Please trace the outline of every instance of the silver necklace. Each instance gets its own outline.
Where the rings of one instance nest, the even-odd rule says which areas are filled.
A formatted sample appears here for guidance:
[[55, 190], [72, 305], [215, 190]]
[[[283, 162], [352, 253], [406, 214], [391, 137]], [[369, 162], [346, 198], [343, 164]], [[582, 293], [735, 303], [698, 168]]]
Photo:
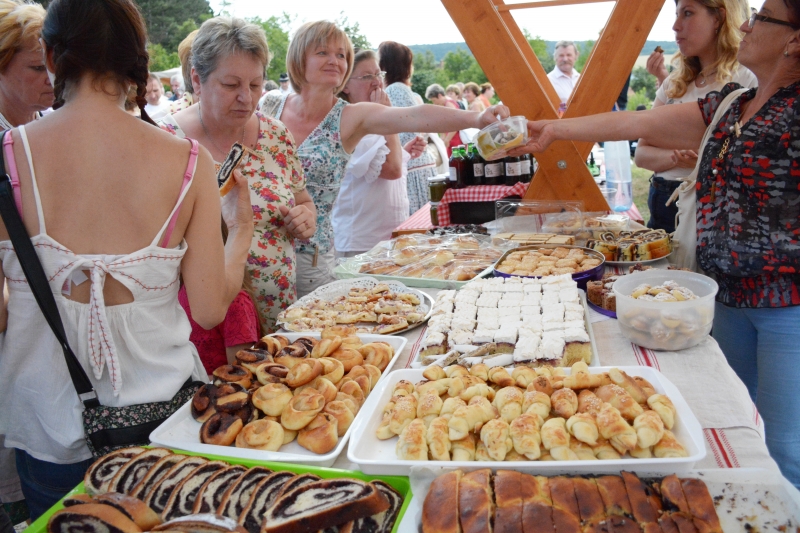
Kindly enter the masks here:
[[[715, 74], [716, 72], [716, 68], [715, 70], [711, 72], [707, 75], [706, 74], [702, 72], [698, 75], [697, 80], [696, 82], [697, 86], [702, 87], [706, 85], [707, 83], [707, 76], [711, 76]], [[702, 81], [701, 82], [700, 77], [702, 77]]]
[[[204, 124], [202, 117], [201, 105], [198, 105], [198, 113], [200, 122], [204, 132], [207, 137], [211, 142], [216, 149], [221, 153], [226, 154], [230, 151], [230, 149], [226, 150], [222, 148], [215, 142], [213, 138]], [[241, 143], [244, 147], [245, 130], [245, 125], [242, 129], [242, 138]]]

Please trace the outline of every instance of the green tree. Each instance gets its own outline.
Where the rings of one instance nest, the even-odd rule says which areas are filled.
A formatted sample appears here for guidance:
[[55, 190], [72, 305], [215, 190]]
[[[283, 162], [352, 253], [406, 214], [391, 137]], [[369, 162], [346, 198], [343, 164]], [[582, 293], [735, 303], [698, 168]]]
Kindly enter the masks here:
[[523, 34], [540, 62], [545, 72], [551, 72], [555, 67], [555, 62], [552, 54], [548, 51], [546, 42], [540, 37], [537, 34], [534, 38], [527, 29], [523, 29]]
[[578, 42], [576, 45], [578, 49], [579, 56], [574, 66], [574, 68], [580, 72], [583, 72], [585, 64], [590, 56], [595, 43], [595, 41], [590, 40], [582, 43]]
[[334, 22], [347, 34], [355, 48], [360, 49], [371, 49], [372, 47], [366, 36], [361, 33], [359, 23], [355, 22], [351, 23], [343, 11], [341, 11], [339, 16]]
[[635, 67], [632, 73], [630, 86], [633, 91], [637, 93], [643, 90], [650, 101], [654, 100], [656, 96], [657, 85], [657, 81], [656, 77], [649, 73], [646, 69], [646, 67]]
[[286, 13], [283, 13], [281, 17], [273, 16], [265, 20], [255, 17], [249, 21], [262, 27], [265, 31], [270, 51], [271, 59], [267, 72], [267, 79], [277, 80], [281, 73], [287, 72], [286, 67], [286, 55], [288, 50], [289, 40], [289, 29], [294, 19]]
[[[163, 46], [169, 52], [176, 51], [178, 44], [192, 31], [204, 21], [211, 17], [213, 13], [207, 0], [138, 0], [138, 5], [147, 25], [149, 42]], [[190, 20], [194, 25], [189, 24]]]
[[433, 71], [438, 70], [439, 66], [436, 61], [434, 55], [431, 50], [427, 50], [421, 54], [415, 54], [413, 61], [415, 72], [420, 71]]
[[443, 69], [448, 78], [454, 81], [475, 81], [464, 78], [464, 73], [472, 67], [472, 63], [476, 63], [473, 57], [465, 50], [460, 48], [454, 52], [448, 52], [443, 59]]
[[436, 74], [435, 71], [427, 70], [415, 71], [411, 80], [411, 90], [424, 98], [427, 87], [437, 82]]
[[180, 66], [180, 61], [177, 52], [169, 52], [161, 45], [152, 43], [148, 45], [148, 52], [150, 57], [149, 64], [149, 70], [152, 72], [158, 72], [168, 70], [172, 68]]
[[629, 96], [627, 106], [627, 110], [634, 110], [640, 105], [644, 105], [648, 109], [652, 108], [653, 101], [647, 94], [646, 89], [642, 88], [633, 95]]

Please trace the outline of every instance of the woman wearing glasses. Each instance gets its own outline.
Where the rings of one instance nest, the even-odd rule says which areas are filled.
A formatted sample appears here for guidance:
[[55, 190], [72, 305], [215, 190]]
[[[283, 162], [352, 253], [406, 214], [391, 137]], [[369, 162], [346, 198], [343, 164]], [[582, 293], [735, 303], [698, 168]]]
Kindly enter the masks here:
[[[675, 68], [668, 77], [663, 52], [653, 52], [648, 60], [648, 71], [657, 76], [660, 83], [653, 106], [657, 106], [696, 101], [712, 91], [718, 91], [727, 83], [732, 81], [744, 87], [756, 87], [756, 78], [747, 68], [740, 66], [736, 58], [742, 34], [739, 28], [749, 14], [742, 0], [676, 0], [676, 18], [673, 28], [680, 52], [675, 55], [672, 61]], [[697, 161], [697, 148], [690, 150], [669, 150], [650, 145], [642, 139], [636, 149], [635, 161], [638, 166], [655, 172], [651, 178], [648, 205], [651, 216], [647, 227], [674, 232], [677, 204], [666, 205], [669, 198], [682, 182], [691, 172]]]
[[755, 74], [759, 86], [738, 95], [718, 123], [710, 123], [723, 98], [739, 87], [732, 83], [696, 102], [665, 106], [642, 112], [601, 114], [577, 119], [529, 122], [530, 142], [518, 152], [540, 152], [556, 140], [602, 141], [642, 137], [655, 146], [672, 149], [688, 149], [698, 146], [708, 126], [713, 130], [699, 163], [697, 178], [697, 259], [701, 267], [719, 282], [712, 335], [747, 388], [765, 422], [767, 446], [784, 474], [796, 487], [800, 484], [800, 403], [787, 398], [787, 392], [796, 390], [800, 377], [800, 172], [800, 44], [800, 0], [765, 0], [760, 13], [756, 13], [739, 28], [744, 32], [737, 59]]
[[[333, 226], [337, 256], [349, 257], [368, 251], [381, 241], [389, 239], [393, 230], [408, 218], [409, 203], [406, 187], [407, 162], [424, 152], [426, 141], [417, 135], [403, 147], [397, 134], [385, 136], [370, 134], [363, 137], [356, 147], [347, 165], [339, 194], [333, 209]], [[339, 96], [350, 103], [372, 102], [387, 106], [392, 106], [383, 88], [384, 73], [380, 71], [376, 53], [370, 50], [363, 50], [355, 53], [353, 72]]]
[[317, 210], [316, 233], [309, 239], [296, 243], [297, 259], [297, 295], [301, 297], [319, 287], [336, 279], [333, 272], [335, 262], [334, 237], [331, 216], [347, 163], [359, 142], [367, 134], [387, 135], [408, 131], [449, 131], [483, 126], [497, 120], [494, 115], [507, 116], [509, 110], [504, 106], [495, 106], [483, 113], [469, 112], [432, 106], [418, 106], [402, 110], [369, 102], [349, 103], [336, 96], [343, 89], [352, 71], [354, 50], [348, 36], [333, 23], [325, 21], [305, 23], [296, 33], [287, 52], [287, 69], [295, 94], [282, 96], [266, 95], [261, 105], [262, 112], [284, 123], [296, 141], [308, 188]]

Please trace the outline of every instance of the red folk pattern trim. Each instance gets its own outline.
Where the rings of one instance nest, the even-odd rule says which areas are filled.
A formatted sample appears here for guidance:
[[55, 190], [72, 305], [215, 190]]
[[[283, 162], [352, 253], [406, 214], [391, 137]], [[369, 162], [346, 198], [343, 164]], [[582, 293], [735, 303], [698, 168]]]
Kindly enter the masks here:
[[[92, 307], [91, 314], [96, 314], [99, 328], [101, 333], [102, 341], [108, 353], [113, 355], [113, 353], [103, 321], [97, 301], [95, 284], [93, 282], [91, 286], [93, 306]], [[108, 358], [110, 379], [111, 377], [112, 387], [116, 379], [116, 368], [114, 364], [114, 356]]]
[[720, 429], [721, 430], [714, 430], [720, 439], [722, 443], [727, 456], [731, 459], [730, 460], [735, 468], [740, 468], [740, 465], [734, 449], [727, 438], [724, 430]]
[[725, 468], [726, 466], [719, 452], [718, 448], [714, 439], [711, 433], [713, 431], [710, 429], [703, 429], [704, 435], [708, 443], [717, 464], [719, 468]]
[[633, 343], [631, 343], [633, 353], [637, 361], [637, 365], [640, 366], [647, 366], [643, 359], [641, 355], [640, 348], [637, 344]]
[[[706, 437], [712, 445], [712, 449], [714, 453], [720, 468], [734, 468], [734, 463], [729, 456], [728, 451], [725, 447], [717, 429], [705, 429]], [[735, 461], [737, 468], [738, 466], [738, 461]]]
[[112, 276], [119, 275], [128, 278], [138, 285], [143, 289], [147, 291], [165, 290], [169, 288], [179, 281], [178, 275], [171, 283], [163, 286], [158, 286], [150, 287], [145, 285], [140, 281], [136, 278], [124, 272], [114, 271]]
[[120, 260], [112, 262], [111, 265], [117, 266], [120, 265], [128, 265], [143, 261], [149, 259], [172, 261], [176, 260], [180, 261], [183, 257], [183, 255], [177, 256], [164, 255], [151, 253], [144, 256], [133, 259]]
[[660, 366], [656, 355], [654, 351], [650, 349], [646, 348], [641, 348], [645, 358], [649, 361], [648, 365], [660, 371]]

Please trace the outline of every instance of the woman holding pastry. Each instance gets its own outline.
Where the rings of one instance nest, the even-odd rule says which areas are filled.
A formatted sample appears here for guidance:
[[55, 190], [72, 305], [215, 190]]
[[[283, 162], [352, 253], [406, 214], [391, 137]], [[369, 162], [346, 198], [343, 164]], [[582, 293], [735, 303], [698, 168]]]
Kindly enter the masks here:
[[281, 96], [268, 93], [260, 105], [263, 112], [280, 120], [299, 142], [297, 152], [302, 164], [310, 193], [317, 209], [317, 228], [312, 238], [300, 242], [296, 245], [298, 268], [298, 295], [302, 296], [334, 280], [334, 240], [331, 215], [349, 159], [361, 139], [368, 134], [388, 135], [410, 131], [449, 131], [483, 126], [509, 114], [505, 106], [494, 106], [484, 113], [468, 112], [431, 106], [418, 106], [401, 109], [370, 102], [349, 103], [336, 96], [344, 87], [352, 71], [354, 51], [348, 36], [333, 23], [325, 21], [305, 23], [296, 33], [288, 49], [286, 62], [291, 83], [295, 93]]
[[[668, 77], [662, 53], [654, 52], [648, 62], [650, 69], [661, 81], [653, 107], [695, 101], [712, 91], [718, 91], [727, 83], [732, 81], [744, 87], [754, 87], [757, 81], [751, 71], [739, 64], [736, 57], [742, 33], [739, 28], [748, 15], [745, 4], [739, 0], [676, 0], [676, 18], [673, 28], [680, 51], [672, 60], [675, 68]], [[635, 156], [636, 166], [652, 170], [648, 203], [651, 216], [647, 226], [654, 229], [663, 229], [670, 233], [674, 231], [677, 212], [676, 202], [666, 205], [671, 195], [695, 167], [697, 160], [696, 148], [688, 150], [670, 150], [650, 145], [644, 140], [640, 140]]]
[[236, 18], [216, 17], [206, 21], [199, 30], [192, 45], [192, 85], [201, 102], [161, 120], [161, 127], [179, 137], [195, 138], [208, 150], [216, 163], [224, 162], [236, 142], [243, 146], [244, 154], [233, 173], [242, 173], [249, 183], [255, 226], [248, 261], [248, 272], [252, 278], [261, 324], [265, 332], [275, 331], [277, 314], [295, 301], [295, 261], [294, 240], [311, 238], [315, 230], [315, 207], [305, 187], [305, 180], [293, 137], [283, 124], [258, 112], [256, 108], [269, 58], [269, 51], [264, 32], [260, 27]]
[[[16, 205], [48, 279], [68, 340], [104, 407], [123, 407], [176, 400], [189, 379], [205, 379], [205, 373], [189, 336], [191, 327], [177, 300], [180, 276], [184, 281], [197, 323], [208, 329], [221, 322], [240, 287], [253, 224], [245, 183], [239, 181], [221, 207], [210, 155], [195, 142], [173, 138], [146, 121], [131, 116], [123, 109], [130, 87], [135, 87], [139, 108], [144, 108], [148, 77], [145, 21], [131, 0], [56, 0], [50, 3], [42, 31], [45, 65], [55, 92], [54, 112], [4, 135], [5, 170], [17, 184]], [[0, 224], [0, 289], [8, 283], [9, 306], [0, 310], [8, 322], [0, 346], [0, 435], [5, 435], [5, 446], [16, 449], [16, 462], [32, 520], [39, 516], [82, 480], [93, 457], [84, 437], [83, 405], [71, 380], [63, 352], [33, 296], [4, 224]], [[223, 246], [219, 228], [222, 215], [229, 228], [228, 243]]]
[[712, 332], [728, 361], [746, 385], [764, 421], [768, 448], [784, 474], [796, 486], [800, 486], [800, 404], [786, 400], [786, 391], [793, 390], [800, 379], [800, 327], [800, 244], [800, 161], [795, 154], [800, 140], [800, 124], [796, 119], [800, 104], [800, 0], [766, 0], [760, 12], [755, 13], [739, 27], [744, 33], [737, 60], [757, 76], [757, 88], [732, 95], [731, 105], [717, 121], [713, 118], [723, 99], [740, 86], [732, 83], [698, 101], [658, 107], [644, 112], [610, 113], [568, 120], [529, 122], [530, 142], [515, 153], [544, 151], [554, 140], [566, 139], [584, 141], [617, 140], [640, 137], [652, 145], [670, 149], [691, 149], [699, 145], [707, 128], [712, 132], [699, 161], [697, 177], [697, 260], [701, 268], [716, 278], [719, 285]]

